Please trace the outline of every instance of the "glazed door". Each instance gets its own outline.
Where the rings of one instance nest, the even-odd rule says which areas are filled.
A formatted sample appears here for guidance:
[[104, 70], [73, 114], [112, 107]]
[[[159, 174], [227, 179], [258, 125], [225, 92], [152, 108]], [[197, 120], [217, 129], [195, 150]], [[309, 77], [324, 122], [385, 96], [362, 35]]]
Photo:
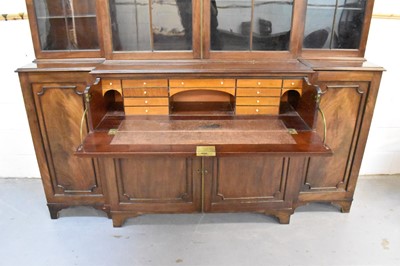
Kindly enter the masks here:
[[[81, 121], [84, 110], [84, 102], [83, 97], [84, 85], [79, 84], [65, 84], [47, 83], [45, 84], [33, 84], [33, 90], [38, 120], [40, 127], [40, 131], [46, 158], [48, 171], [42, 171], [42, 177], [46, 187], [52, 187], [54, 199], [51, 202], [57, 202], [57, 197], [66, 196], [72, 200], [77, 197], [84, 202], [92, 202], [97, 201], [95, 195], [102, 196], [102, 190], [99, 178], [97, 172], [97, 159], [81, 158], [74, 155], [75, 149], [81, 142], [80, 132], [85, 135], [88, 130], [85, 120], [81, 130]], [[82, 196], [88, 196], [86, 199]], [[69, 202], [61, 201], [68, 204]]]
[[[326, 142], [333, 152], [333, 156], [329, 157], [320, 157], [310, 158], [308, 164], [308, 170], [302, 188], [300, 199], [305, 201], [312, 200], [338, 200], [352, 197], [353, 187], [349, 187], [351, 179], [357, 179], [360, 163], [355, 161], [357, 157], [361, 156], [365, 145], [365, 141], [360, 141], [360, 134], [368, 134], [368, 127], [362, 130], [364, 115], [366, 108], [366, 100], [369, 93], [369, 82], [325, 82], [320, 84], [323, 93], [320, 104], [321, 108], [325, 115], [327, 132], [326, 137]], [[317, 131], [322, 134], [324, 126], [320, 119]]]

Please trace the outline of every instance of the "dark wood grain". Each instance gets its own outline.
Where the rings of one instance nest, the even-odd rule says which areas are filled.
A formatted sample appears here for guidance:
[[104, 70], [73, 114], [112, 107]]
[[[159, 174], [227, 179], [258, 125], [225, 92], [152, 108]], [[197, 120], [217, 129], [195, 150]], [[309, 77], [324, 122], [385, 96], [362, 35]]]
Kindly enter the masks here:
[[[73, 1], [77, 13], [94, 13], [89, 16], [76, 17], [75, 33], [82, 49], [46, 50], [41, 44], [45, 38], [52, 38], [54, 49], [65, 48], [70, 34], [64, 24], [53, 19], [49, 25], [49, 36], [41, 36], [38, 29], [42, 25], [36, 13], [33, 0], [26, 0], [32, 37], [36, 58], [35, 62], [17, 69], [19, 76], [32, 137], [51, 218], [58, 218], [59, 211], [70, 206], [88, 205], [107, 213], [116, 228], [122, 226], [126, 219], [147, 213], [242, 212], [256, 212], [274, 216], [283, 224], [287, 224], [296, 207], [312, 202], [329, 202], [340, 207], [344, 213], [350, 210], [371, 122], [383, 69], [366, 61], [364, 57], [374, 0], [367, 0], [360, 44], [357, 49], [303, 49], [303, 42], [307, 12], [307, 0], [294, 1], [288, 51], [219, 51], [211, 47], [211, 0], [192, 1], [192, 51], [149, 51], [115, 52], [109, 0]], [[202, 138], [191, 142], [175, 132], [185, 132], [195, 136], [193, 125], [203, 125], [207, 120], [211, 126], [252, 120], [272, 126], [278, 121], [292, 141], [276, 141], [274, 133], [249, 126], [241, 129], [243, 133], [252, 132], [252, 140], [264, 139], [256, 143], [224, 133], [222, 129], [215, 128], [209, 134], [221, 134], [225, 140], [215, 143], [216, 157], [196, 156], [196, 146], [210, 144]], [[134, 133], [126, 135], [125, 142], [113, 143], [114, 134], [109, 130], [127, 130], [127, 124], [140, 125], [141, 131], [150, 130], [145, 125], [154, 123], [170, 126], [168, 133], [176, 138], [172, 141], [166, 141], [167, 134], [162, 135], [164, 141], [141, 141]], [[156, 107], [164, 106], [163, 115], [129, 115], [129, 107], [140, 108], [150, 103]], [[274, 108], [274, 113], [269, 115], [237, 115], [237, 107], [256, 107]], [[57, 1], [48, 1], [49, 16], [65, 16]], [[326, 114], [326, 143], [323, 143], [324, 126], [318, 107]], [[83, 140], [80, 136], [80, 126], [85, 107], [90, 107], [82, 128]], [[143, 102], [149, 92], [154, 98]], [[261, 100], [256, 98], [269, 91]], [[85, 93], [91, 97], [86, 103]]]

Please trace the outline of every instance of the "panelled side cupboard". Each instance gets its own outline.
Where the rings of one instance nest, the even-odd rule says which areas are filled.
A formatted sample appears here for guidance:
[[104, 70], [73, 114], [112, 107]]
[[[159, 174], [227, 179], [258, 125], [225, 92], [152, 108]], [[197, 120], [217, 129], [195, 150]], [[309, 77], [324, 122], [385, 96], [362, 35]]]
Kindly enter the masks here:
[[296, 207], [313, 202], [328, 202], [340, 207], [343, 212], [349, 212], [351, 206], [383, 69], [367, 62], [364, 57], [374, 0], [71, 0], [26, 0], [36, 61], [17, 70], [20, 80], [31, 131], [51, 218], [56, 219], [60, 210], [73, 206], [86, 205], [105, 211], [118, 228], [128, 218], [147, 213], [256, 212], [274, 216], [282, 223], [288, 223]]

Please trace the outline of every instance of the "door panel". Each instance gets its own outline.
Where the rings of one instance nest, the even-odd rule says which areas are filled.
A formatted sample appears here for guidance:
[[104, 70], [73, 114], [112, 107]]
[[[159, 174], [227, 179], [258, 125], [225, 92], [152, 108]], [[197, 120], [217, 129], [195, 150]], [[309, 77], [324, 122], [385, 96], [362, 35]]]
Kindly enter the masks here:
[[[351, 172], [352, 163], [360, 131], [361, 122], [365, 107], [365, 102], [369, 84], [365, 82], [359, 83], [348, 83], [344, 84], [338, 83], [324, 83], [320, 85], [324, 93], [321, 99], [320, 105], [326, 117], [327, 131], [326, 142], [333, 152], [333, 156], [329, 157], [314, 157], [309, 159], [308, 171], [301, 191], [308, 192], [316, 191], [315, 192], [327, 190], [332, 191], [346, 191]], [[318, 124], [317, 131], [323, 133], [323, 124], [320, 119]]]
[[[197, 171], [200, 166], [199, 159], [180, 157], [158, 156], [135, 156], [128, 158], [124, 158], [116, 160], [116, 174], [118, 185], [119, 203], [143, 204], [152, 204], [157, 203], [164, 204], [165, 209], [159, 209], [158, 211], [165, 211], [169, 208], [174, 210], [178, 210], [180, 205], [184, 206], [182, 211], [193, 211], [199, 208], [200, 195], [198, 183], [200, 179], [199, 171]], [[156, 207], [162, 205], [152, 205]]]
[[[212, 164], [205, 164], [207, 168], [212, 169], [212, 174], [206, 177], [206, 207], [206, 211], [235, 211], [248, 209], [249, 211], [272, 207], [274, 203], [283, 206], [289, 165], [289, 159], [284, 157], [265, 156], [262, 155], [258, 156], [251, 156], [225, 157], [215, 158]], [[208, 191], [212, 191], [208, 196]]]
[[[80, 126], [82, 115], [84, 111], [83, 93], [84, 87], [80, 85], [48, 84], [34, 84], [33, 89], [38, 118], [49, 168], [54, 195], [61, 195], [65, 194], [72, 195], [85, 195], [102, 194], [102, 189], [97, 174], [97, 161], [92, 159], [84, 158], [79, 158], [73, 155], [80, 142]], [[83, 134], [87, 132], [87, 126], [85, 122], [83, 130]]]

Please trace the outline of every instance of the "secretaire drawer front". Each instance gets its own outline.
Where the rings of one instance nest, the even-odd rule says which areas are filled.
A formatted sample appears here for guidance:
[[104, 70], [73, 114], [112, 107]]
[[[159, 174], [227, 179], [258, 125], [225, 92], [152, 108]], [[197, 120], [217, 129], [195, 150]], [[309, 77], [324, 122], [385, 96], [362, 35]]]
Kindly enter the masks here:
[[124, 106], [168, 106], [169, 102], [168, 98], [167, 97], [163, 98], [147, 98], [149, 97], [141, 98], [129, 98], [125, 97], [124, 100]]
[[236, 109], [236, 114], [239, 115], [278, 115], [279, 113], [279, 106], [237, 106]]
[[236, 101], [236, 105], [268, 105], [279, 106], [280, 102], [280, 98], [278, 97], [237, 97]]
[[122, 87], [125, 88], [143, 88], [162, 87], [168, 87], [168, 80], [164, 79], [141, 79], [135, 80], [137, 79], [133, 80], [122, 80]]
[[245, 87], [249, 88], [253, 87], [257, 88], [258, 87], [263, 88], [267, 87], [280, 88], [282, 87], [282, 80], [280, 79], [238, 79], [237, 82], [237, 87]]
[[124, 88], [123, 91], [124, 97], [154, 97], [163, 96], [167, 97], [168, 95], [168, 89], [166, 88]]
[[237, 88], [236, 96], [241, 96], [257, 97], [262, 96], [277, 96], [277, 97], [281, 96], [281, 89], [275, 89], [277, 88], [272, 89], [266, 88]]
[[171, 79], [169, 82], [171, 88], [175, 87], [180, 88], [184, 87], [185, 88], [197, 87], [197, 88], [218, 87], [222, 87], [227, 88], [231, 87], [234, 88], [235, 86], [235, 80], [233, 79]]
[[168, 115], [169, 113], [169, 107], [167, 106], [154, 106], [148, 107], [142, 106], [144, 107], [139, 106], [141, 107], [125, 107], [125, 114], [128, 115]]

